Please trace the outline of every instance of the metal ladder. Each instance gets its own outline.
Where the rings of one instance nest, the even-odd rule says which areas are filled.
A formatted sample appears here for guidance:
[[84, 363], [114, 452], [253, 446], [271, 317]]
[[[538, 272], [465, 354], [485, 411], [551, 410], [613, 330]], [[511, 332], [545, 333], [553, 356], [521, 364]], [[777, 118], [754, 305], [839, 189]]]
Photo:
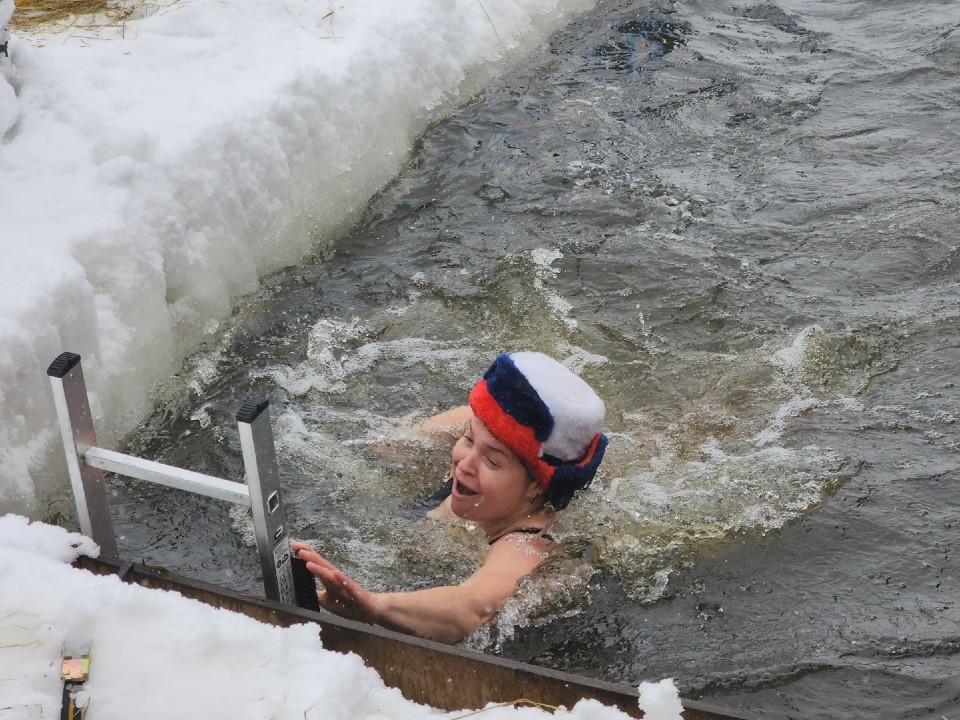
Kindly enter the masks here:
[[267, 400], [249, 396], [236, 415], [247, 483], [243, 484], [108, 450], [98, 447], [79, 355], [64, 351], [53, 361], [46, 372], [50, 378], [81, 530], [99, 545], [104, 556], [118, 558], [116, 539], [110, 517], [104, 472], [110, 472], [222, 500], [251, 508], [266, 597], [270, 600], [297, 605], [292, 561]]

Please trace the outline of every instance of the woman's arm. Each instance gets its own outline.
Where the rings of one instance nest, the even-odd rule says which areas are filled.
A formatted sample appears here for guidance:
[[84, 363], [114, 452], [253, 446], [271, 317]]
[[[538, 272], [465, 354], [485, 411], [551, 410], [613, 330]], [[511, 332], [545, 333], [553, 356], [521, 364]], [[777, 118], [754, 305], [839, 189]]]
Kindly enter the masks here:
[[493, 545], [483, 566], [460, 585], [439, 587], [410, 592], [374, 593], [368, 591], [340, 571], [305, 544], [295, 542], [292, 547], [307, 563], [308, 568], [325, 587], [318, 595], [321, 606], [329, 611], [348, 618], [377, 624], [399, 631], [447, 643], [459, 642], [494, 615], [514, 591], [518, 580], [533, 571], [545, 557], [550, 543], [541, 536], [518, 535], [506, 536]]
[[433, 437], [437, 437], [445, 439], [458, 439], [466, 429], [473, 414], [471, 408], [466, 405], [453, 408], [430, 417], [419, 424], [418, 429], [421, 433]]

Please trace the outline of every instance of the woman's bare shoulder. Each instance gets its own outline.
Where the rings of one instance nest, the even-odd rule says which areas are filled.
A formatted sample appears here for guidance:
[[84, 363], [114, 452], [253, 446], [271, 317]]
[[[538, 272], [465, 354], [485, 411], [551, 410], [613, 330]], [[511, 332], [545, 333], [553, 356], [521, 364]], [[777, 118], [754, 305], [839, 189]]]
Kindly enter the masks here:
[[534, 534], [519, 532], [511, 532], [491, 543], [484, 567], [494, 573], [502, 573], [511, 577], [513, 581], [532, 572], [535, 568], [548, 558], [554, 542], [542, 534]]
[[451, 508], [451, 499], [448, 495], [438, 506], [428, 511], [426, 516], [432, 519], [447, 520], [454, 519], [457, 517]]

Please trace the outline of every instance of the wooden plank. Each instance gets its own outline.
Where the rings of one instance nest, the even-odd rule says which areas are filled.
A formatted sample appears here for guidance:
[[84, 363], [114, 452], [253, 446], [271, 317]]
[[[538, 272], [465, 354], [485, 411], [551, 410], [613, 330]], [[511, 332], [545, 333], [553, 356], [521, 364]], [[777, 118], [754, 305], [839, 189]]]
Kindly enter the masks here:
[[[637, 703], [638, 693], [635, 687], [610, 683], [538, 667], [398, 633], [382, 628], [352, 621], [324, 612], [313, 612], [172, 574], [159, 568], [80, 557], [74, 566], [99, 574], [120, 574], [125, 581], [151, 588], [171, 590], [213, 606], [244, 614], [259, 621], [283, 627], [303, 623], [317, 623], [324, 648], [338, 652], [355, 652], [369, 666], [376, 670], [387, 685], [398, 688], [405, 697], [416, 702], [447, 710], [483, 707], [489, 703], [502, 703], [523, 698], [554, 706], [573, 707], [580, 699], [591, 698], [616, 707], [635, 718], [643, 718]], [[685, 720], [761, 720], [758, 715], [693, 700], [682, 700]]]

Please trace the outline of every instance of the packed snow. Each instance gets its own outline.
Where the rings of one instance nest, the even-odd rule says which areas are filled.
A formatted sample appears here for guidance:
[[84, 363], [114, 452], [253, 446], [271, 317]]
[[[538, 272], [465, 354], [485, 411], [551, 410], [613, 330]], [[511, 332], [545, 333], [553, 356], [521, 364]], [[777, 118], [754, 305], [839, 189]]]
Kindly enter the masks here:
[[[87, 537], [9, 513], [0, 518], [0, 694], [0, 713], [5, 720], [30, 720], [59, 717], [62, 692], [59, 663], [63, 652], [90, 652], [90, 675], [77, 699], [88, 711], [90, 720], [148, 720], [174, 717], [297, 720], [316, 718], [331, 720], [458, 718], [471, 711], [445, 712], [410, 702], [384, 683], [357, 655], [324, 651], [316, 627], [310, 624], [281, 628], [261, 624], [245, 616], [201, 604], [174, 593], [126, 584], [115, 576], [99, 576], [69, 566], [81, 553], [95, 557], [100, 551]], [[673, 682], [643, 683], [640, 704], [648, 720], [678, 720], [681, 708]], [[563, 716], [576, 720], [625, 720], [626, 714], [592, 700], [582, 700]], [[485, 720], [512, 720], [553, 717], [537, 707], [511, 708], [490, 705], [481, 716]]]
[[[0, 421], [0, 509], [42, 519], [43, 500], [69, 487], [45, 368], [64, 349], [81, 354], [101, 445], [108, 445], [149, 412], [151, 387], [173, 374], [185, 356], [213, 337], [236, 297], [255, 290], [264, 275], [292, 263], [345, 230], [370, 197], [399, 171], [424, 126], [460, 104], [503, 68], [521, 58], [595, 0], [315, 0], [160, 0], [130, 5], [126, 20], [76, 20], [35, 31], [11, 32], [8, 57], [0, 55]], [[0, 0], [0, 19], [12, 9], [11, 0]]]

